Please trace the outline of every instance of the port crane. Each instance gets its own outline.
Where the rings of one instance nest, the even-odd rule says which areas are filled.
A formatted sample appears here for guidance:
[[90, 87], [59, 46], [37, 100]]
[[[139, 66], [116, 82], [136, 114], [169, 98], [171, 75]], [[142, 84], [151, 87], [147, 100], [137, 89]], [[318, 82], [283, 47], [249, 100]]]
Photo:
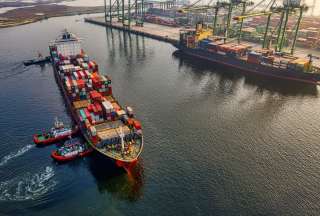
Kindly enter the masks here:
[[[281, 13], [279, 23], [277, 30], [277, 34], [276, 45], [275, 50], [278, 52], [282, 52], [284, 44], [285, 37], [289, 16], [291, 14], [293, 14], [299, 11], [299, 15], [295, 26], [295, 30], [292, 44], [290, 53], [293, 54], [295, 49], [296, 42], [299, 29], [303, 14], [309, 8], [305, 5], [292, 1], [284, 1], [282, 6], [278, 6], [280, 7], [275, 6], [276, 0], [271, 0], [268, 5], [271, 5], [269, 11], [257, 12], [259, 13], [246, 14], [241, 16], [237, 16], [232, 19], [243, 22], [243, 20], [251, 17], [260, 16], [267, 16], [267, 22], [265, 31], [263, 39], [263, 48], [266, 48], [267, 43], [267, 39], [271, 18], [272, 14]], [[239, 34], [241, 36], [241, 30]]]
[[[212, 35], [216, 34], [217, 30], [217, 25], [218, 19], [220, 15], [219, 12], [222, 10], [227, 13], [226, 25], [223, 32], [225, 42], [228, 37], [229, 37], [230, 33], [231, 20], [232, 14], [235, 8], [237, 9], [242, 8], [242, 13], [241, 11], [242, 16], [245, 12], [248, 6], [252, 6], [254, 4], [252, 1], [244, 0], [239, 0], [219, 1], [219, 0], [213, 4], [213, 0], [212, 0], [206, 5], [198, 5], [201, 1], [202, 0], [198, 0], [192, 4], [181, 8], [177, 11], [180, 13], [191, 13], [189, 12], [200, 13], [206, 12], [213, 10], [213, 14]], [[240, 29], [242, 29], [243, 25], [243, 23], [241, 20]]]
[[106, 23], [112, 23], [114, 18], [119, 22], [121, 22], [124, 27], [130, 28], [134, 20], [137, 26], [143, 26], [144, 20], [144, 16], [147, 9], [155, 6], [163, 10], [171, 8], [175, 6], [176, 0], [155, 1], [149, 0], [108, 0], [104, 0], [104, 9], [105, 15], [104, 13]]
[[[198, 5], [202, 1], [199, 0], [194, 3], [190, 5], [183, 7], [178, 10], [179, 12], [184, 13], [192, 12], [197, 13], [206, 12], [213, 9], [214, 18], [213, 16], [213, 36], [217, 31], [217, 21], [219, 17], [219, 11], [223, 10], [227, 12], [226, 26], [223, 33], [224, 43], [230, 37], [231, 25], [231, 20], [237, 21], [240, 25], [237, 34], [237, 39], [239, 44], [242, 36], [242, 29], [244, 20], [250, 18], [258, 16], [267, 16], [267, 21], [265, 31], [264, 31], [262, 47], [265, 48], [269, 47], [267, 42], [268, 34], [270, 30], [270, 26], [271, 18], [273, 14], [280, 14], [280, 17], [276, 32], [276, 44], [275, 49], [278, 53], [283, 51], [289, 16], [298, 12], [298, 16], [297, 21], [294, 27], [294, 33], [290, 53], [293, 54], [294, 52], [298, 33], [303, 14], [309, 8], [304, 4], [299, 1], [288, 0], [284, 0], [282, 6], [277, 6], [277, 0], [271, 0], [267, 1], [263, 0], [260, 1], [251, 8], [247, 9], [248, 7], [253, 5], [253, 2], [241, 0], [217, 1], [213, 6], [211, 1], [206, 5]], [[242, 8], [240, 15], [232, 17], [233, 11], [234, 13], [234, 8]], [[258, 8], [262, 6], [264, 3], [265, 7], [262, 11], [256, 12], [254, 11]]]

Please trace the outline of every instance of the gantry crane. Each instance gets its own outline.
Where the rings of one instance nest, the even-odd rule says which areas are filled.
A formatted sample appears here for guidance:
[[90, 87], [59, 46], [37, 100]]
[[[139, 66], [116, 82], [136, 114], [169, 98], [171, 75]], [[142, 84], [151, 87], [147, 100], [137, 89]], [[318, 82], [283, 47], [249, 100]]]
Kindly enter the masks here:
[[282, 52], [283, 47], [284, 43], [285, 35], [287, 27], [289, 15], [296, 12], [298, 9], [299, 13], [299, 14], [297, 22], [295, 27], [295, 31], [291, 48], [291, 54], [293, 54], [295, 49], [296, 42], [299, 29], [303, 14], [303, 12], [307, 10], [308, 9], [305, 5], [295, 4], [292, 2], [288, 1], [288, 3], [284, 2], [283, 6], [279, 7], [273, 7], [273, 4], [269, 11], [243, 15], [244, 16], [237, 16], [232, 19], [243, 22], [244, 19], [256, 16], [268, 16], [263, 41], [263, 48], [266, 48], [267, 37], [269, 29], [270, 22], [272, 14], [279, 13], [281, 13], [279, 24], [277, 32], [276, 47], [275, 46], [276, 51], [281, 52]]

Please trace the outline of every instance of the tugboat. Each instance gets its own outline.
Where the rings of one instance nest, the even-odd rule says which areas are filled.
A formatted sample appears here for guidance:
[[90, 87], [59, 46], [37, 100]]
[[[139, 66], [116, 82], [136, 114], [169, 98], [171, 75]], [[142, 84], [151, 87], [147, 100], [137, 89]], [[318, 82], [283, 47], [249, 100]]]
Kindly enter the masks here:
[[42, 64], [48, 62], [52, 61], [51, 60], [50, 56], [43, 57], [41, 53], [38, 53], [38, 57], [30, 60], [27, 60], [23, 62], [25, 66], [27, 66], [35, 64]]
[[92, 154], [93, 150], [92, 148], [87, 146], [85, 143], [81, 142], [81, 140], [77, 138], [75, 138], [65, 141], [64, 145], [51, 153], [51, 157], [55, 160], [59, 162], [65, 162], [73, 160], [79, 157], [83, 157], [88, 156], [91, 152]]
[[54, 123], [54, 127], [51, 128], [49, 132], [44, 132], [40, 134], [35, 134], [33, 138], [34, 139], [34, 143], [38, 145], [46, 145], [57, 142], [61, 140], [63, 140], [77, 133], [78, 132], [78, 128], [72, 128], [68, 126], [65, 126], [64, 123], [56, 118]]

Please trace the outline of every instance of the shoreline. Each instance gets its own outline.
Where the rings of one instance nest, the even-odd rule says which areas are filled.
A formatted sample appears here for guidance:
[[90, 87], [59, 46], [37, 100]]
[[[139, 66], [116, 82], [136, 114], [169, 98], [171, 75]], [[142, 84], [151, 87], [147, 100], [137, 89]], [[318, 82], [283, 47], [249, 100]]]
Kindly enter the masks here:
[[104, 12], [104, 6], [90, 7], [78, 7], [59, 5], [38, 5], [33, 7], [21, 8], [14, 9], [0, 15], [0, 29], [4, 28], [8, 28], [16, 26], [29, 24], [55, 17], [70, 16], [86, 14], [91, 14], [100, 13]]

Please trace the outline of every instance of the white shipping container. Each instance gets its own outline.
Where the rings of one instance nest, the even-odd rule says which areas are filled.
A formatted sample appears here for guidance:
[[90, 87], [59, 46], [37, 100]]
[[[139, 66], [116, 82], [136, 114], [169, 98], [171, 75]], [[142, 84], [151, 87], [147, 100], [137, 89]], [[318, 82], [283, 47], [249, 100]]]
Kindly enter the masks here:
[[132, 108], [128, 106], [127, 108], [126, 106], [126, 110], [128, 114], [129, 115], [133, 115], [133, 109]]
[[108, 113], [112, 112], [113, 111], [113, 107], [111, 103], [108, 101], [103, 101], [102, 103], [102, 107], [105, 112]]
[[81, 71], [79, 72], [83, 80], [84, 77], [85, 79], [85, 73], [84, 75], [83, 71]]
[[73, 72], [73, 76], [77, 81], [79, 79], [78, 74], [75, 72]]

